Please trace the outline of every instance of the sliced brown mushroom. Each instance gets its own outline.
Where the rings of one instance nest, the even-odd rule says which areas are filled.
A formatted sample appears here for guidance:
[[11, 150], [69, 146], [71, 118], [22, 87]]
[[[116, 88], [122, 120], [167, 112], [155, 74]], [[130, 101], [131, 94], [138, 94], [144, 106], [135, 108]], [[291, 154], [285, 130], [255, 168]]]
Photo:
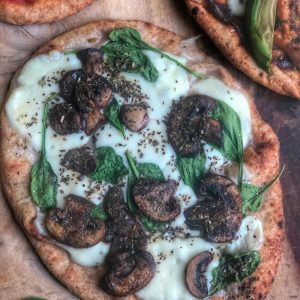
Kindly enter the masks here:
[[84, 71], [88, 74], [94, 74], [92, 73], [100, 74], [102, 70], [103, 66], [103, 55], [104, 55], [103, 51], [99, 48], [89, 48], [81, 50], [77, 53], [77, 57], [82, 61]]
[[113, 296], [117, 296], [122, 297], [129, 295], [141, 289], [148, 284], [153, 277], [155, 272], [155, 264], [154, 260], [152, 256], [149, 252], [143, 251], [145, 252], [138, 252], [134, 254], [127, 252], [116, 255], [114, 261], [110, 266], [110, 268], [108, 272], [105, 276], [102, 283], [103, 290], [107, 293]]
[[173, 180], [164, 181], [152, 180], [154, 179], [139, 178], [133, 188], [133, 193], [134, 199], [140, 210], [154, 220], [165, 222], [173, 220], [180, 212], [180, 206], [178, 200], [173, 196], [176, 190], [177, 186], [177, 182]]
[[75, 94], [75, 88], [78, 83], [82, 81], [85, 77], [84, 71], [80, 69], [78, 70], [72, 70], [65, 73], [62, 78], [59, 82], [60, 94], [62, 98], [66, 101], [70, 103], [73, 103], [74, 96]]
[[134, 132], [138, 132], [140, 131], [147, 126], [149, 118], [148, 117], [146, 106], [143, 104], [136, 104], [128, 105], [130, 104], [125, 104], [121, 106], [120, 114], [120, 118], [122, 122], [125, 126], [127, 128], [131, 131]]
[[207, 271], [208, 266], [213, 259], [213, 256], [211, 252], [207, 251], [206, 251], [202, 253], [193, 258], [189, 263], [186, 269], [186, 284], [189, 290], [192, 295], [198, 298], [204, 298], [208, 296], [208, 292], [207, 281], [206, 276], [203, 274]]
[[131, 251], [135, 249], [141, 250], [145, 250], [147, 243], [147, 238], [142, 226], [134, 217], [130, 212], [124, 199], [123, 193], [120, 187], [115, 186], [111, 187], [105, 196], [104, 201], [104, 209], [109, 216], [113, 220], [107, 224], [108, 228], [106, 236], [107, 241], [112, 242], [110, 250], [110, 255], [114, 255], [115, 253], [119, 253], [125, 251]]
[[185, 223], [192, 229], [199, 229], [204, 238], [209, 241], [217, 243], [228, 242], [233, 240], [241, 224], [243, 216], [242, 213], [242, 198], [237, 185], [229, 179], [223, 176], [217, 175], [208, 175], [201, 180], [197, 191], [198, 199], [197, 203], [185, 210], [184, 215], [186, 219]]
[[209, 116], [217, 107], [216, 101], [208, 96], [197, 95], [184, 98], [173, 104], [167, 125], [168, 138], [176, 153], [182, 156], [194, 156], [201, 152], [201, 140], [218, 145], [223, 145], [223, 139], [222, 126], [219, 121], [213, 119]]
[[89, 147], [86, 146], [79, 148], [74, 148], [65, 153], [63, 160], [62, 158], [61, 164], [67, 168], [73, 170], [82, 174], [85, 175], [91, 174], [96, 168], [96, 159], [94, 153]]
[[74, 103], [79, 110], [83, 112], [87, 112], [91, 111], [95, 108], [100, 109], [107, 107], [113, 95], [113, 88], [109, 81], [103, 77], [98, 75], [94, 75], [85, 81], [80, 82], [76, 85], [74, 99]]
[[49, 121], [50, 125], [56, 133], [60, 134], [61, 135], [65, 135], [73, 133], [77, 133], [83, 130], [83, 120], [81, 115], [73, 108], [71, 104], [67, 103], [60, 103], [62, 104], [57, 104], [50, 110], [49, 115]]
[[107, 121], [105, 116], [104, 113], [97, 109], [94, 109], [94, 110], [88, 113], [84, 114], [84, 122], [85, 124], [84, 129], [86, 134], [89, 135], [91, 134], [100, 127], [100, 126], [105, 124], [106, 122]]
[[83, 198], [74, 195], [70, 195], [65, 198], [66, 202], [64, 210], [57, 208], [51, 209], [47, 214], [45, 220], [45, 224], [48, 231], [51, 236], [58, 241], [67, 245], [77, 248], [81, 248], [90, 247], [102, 240], [105, 234], [105, 226], [104, 222], [91, 216], [91, 212], [95, 205]]

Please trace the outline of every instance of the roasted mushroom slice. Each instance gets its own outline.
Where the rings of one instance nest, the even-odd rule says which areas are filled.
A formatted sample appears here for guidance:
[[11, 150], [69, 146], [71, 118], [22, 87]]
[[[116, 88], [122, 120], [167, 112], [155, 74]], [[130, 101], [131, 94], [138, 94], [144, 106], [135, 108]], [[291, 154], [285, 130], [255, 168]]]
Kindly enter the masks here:
[[56, 133], [60, 134], [61, 135], [67, 135], [73, 133], [77, 133], [83, 130], [83, 123], [82, 116], [73, 108], [71, 104], [67, 103], [60, 103], [62, 104], [57, 104], [50, 110], [49, 115], [49, 121], [50, 125]]
[[91, 216], [91, 212], [95, 205], [83, 198], [74, 195], [70, 195], [65, 198], [66, 202], [64, 210], [57, 208], [50, 210], [47, 214], [45, 220], [45, 224], [48, 231], [51, 236], [58, 241], [67, 245], [77, 248], [81, 248], [90, 247], [102, 240], [105, 234], [105, 226], [104, 222]]
[[85, 133], [88, 135], [92, 134], [95, 130], [97, 130], [100, 126], [105, 124], [106, 123], [106, 119], [104, 113], [97, 109], [94, 109], [94, 110], [84, 115], [85, 127]]
[[131, 131], [134, 132], [138, 132], [145, 128], [149, 120], [146, 107], [144, 104], [136, 104], [128, 105], [130, 104], [125, 104], [121, 106], [120, 114], [120, 118], [122, 122], [125, 126], [127, 128]]
[[75, 90], [76, 85], [84, 79], [85, 75], [83, 71], [84, 70], [72, 70], [65, 73], [62, 78], [59, 82], [60, 94], [63, 99], [72, 104], [74, 100]]
[[223, 145], [223, 140], [222, 127], [219, 121], [213, 119], [209, 116], [217, 107], [216, 101], [208, 96], [197, 95], [184, 98], [173, 104], [167, 125], [168, 138], [176, 153], [182, 156], [193, 156], [198, 154], [201, 150], [201, 140], [202, 140], [219, 145]]
[[99, 48], [88, 48], [82, 50], [77, 53], [77, 56], [80, 60], [82, 62], [84, 71], [88, 74], [88, 76], [92, 75], [93, 73], [100, 74], [102, 70], [103, 64], [103, 55], [104, 55], [103, 51]]
[[197, 203], [184, 211], [184, 215], [186, 219], [185, 223], [192, 229], [199, 229], [204, 238], [209, 241], [217, 243], [228, 242], [234, 239], [235, 235], [241, 224], [243, 216], [242, 213], [242, 199], [238, 187], [229, 179], [223, 176], [217, 175], [208, 175], [200, 181], [197, 193], [198, 197]]
[[61, 164], [67, 168], [73, 170], [82, 174], [85, 175], [91, 174], [96, 168], [96, 159], [94, 153], [89, 147], [85, 146], [84, 147], [78, 148], [74, 148], [66, 152], [63, 159], [62, 158]]
[[79, 110], [83, 112], [87, 112], [91, 111], [96, 108], [98, 109], [105, 108], [109, 103], [112, 98], [113, 94], [113, 88], [111, 84], [102, 76], [94, 75], [93, 77], [89, 78], [85, 81], [79, 82], [76, 86], [74, 98], [74, 103]]
[[104, 209], [112, 221], [107, 224], [108, 231], [107, 229], [106, 239], [108, 242], [112, 242], [110, 250], [110, 255], [126, 251], [130, 251], [135, 249], [140, 250], [145, 250], [147, 244], [147, 240], [145, 232], [142, 226], [134, 217], [129, 211], [126, 203], [124, 199], [123, 193], [121, 188], [116, 186], [112, 186], [109, 190], [105, 196], [104, 201]]
[[165, 222], [173, 220], [180, 212], [180, 206], [176, 198], [173, 196], [176, 190], [177, 186], [177, 182], [173, 180], [164, 181], [152, 180], [154, 179], [139, 178], [133, 188], [133, 193], [134, 199], [140, 210], [154, 220]]
[[155, 272], [155, 264], [154, 260], [152, 256], [149, 252], [143, 251], [145, 252], [138, 252], [134, 254], [127, 252], [116, 255], [113, 263], [112, 263], [108, 272], [105, 276], [102, 283], [102, 287], [104, 291], [110, 295], [115, 296], [123, 297], [131, 294], [141, 289], [148, 284], [153, 277]]
[[202, 253], [193, 258], [189, 263], [186, 270], [186, 284], [189, 290], [192, 295], [198, 298], [204, 298], [208, 296], [208, 292], [207, 281], [206, 276], [203, 274], [207, 271], [208, 266], [213, 259], [213, 256], [211, 252], [207, 251], [206, 251]]

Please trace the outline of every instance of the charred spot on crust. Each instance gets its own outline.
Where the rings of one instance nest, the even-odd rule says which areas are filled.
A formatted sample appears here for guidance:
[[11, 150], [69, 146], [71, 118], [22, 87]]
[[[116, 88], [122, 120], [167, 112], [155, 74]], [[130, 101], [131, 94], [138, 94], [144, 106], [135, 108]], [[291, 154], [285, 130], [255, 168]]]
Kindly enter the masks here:
[[65, 198], [66, 202], [65, 208], [63, 210], [58, 208], [51, 209], [46, 215], [45, 222], [46, 227], [51, 237], [64, 244], [77, 248], [81, 248], [90, 247], [102, 240], [105, 234], [105, 226], [104, 222], [91, 216], [91, 212], [95, 205], [83, 198], [74, 195], [70, 195]]
[[82, 174], [85, 175], [91, 174], [96, 168], [96, 159], [94, 153], [89, 147], [86, 146], [79, 148], [74, 148], [65, 153], [63, 160], [62, 158], [61, 164], [67, 168], [73, 170]]
[[173, 196], [176, 190], [177, 186], [177, 182], [173, 180], [164, 181], [152, 180], [154, 179], [139, 178], [133, 188], [133, 194], [135, 202], [138, 206], [140, 210], [154, 220], [165, 222], [173, 220], [180, 212], [180, 206], [177, 199]]
[[234, 237], [241, 224], [243, 216], [242, 213], [242, 199], [238, 187], [229, 179], [223, 176], [217, 175], [207, 175], [201, 180], [197, 191], [198, 199], [197, 203], [184, 211], [187, 226], [192, 229], [199, 229], [206, 240], [217, 243], [230, 242]]
[[195, 16], [198, 14], [199, 9], [197, 7], [193, 7], [191, 11], [191, 13], [194, 17]]
[[149, 118], [148, 117], [146, 106], [142, 104], [135, 104], [131, 105], [127, 104], [123, 104], [121, 107], [120, 112], [120, 118], [122, 122], [125, 126], [128, 129], [133, 132], [138, 132], [140, 131], [147, 126]]
[[185, 156], [196, 156], [201, 150], [201, 140], [203, 140], [218, 145], [223, 145], [223, 129], [220, 122], [209, 117], [209, 115], [217, 108], [217, 104], [215, 100], [207, 96], [199, 95], [191, 96], [184, 98], [173, 104], [167, 125], [168, 140], [178, 155]]
[[81, 50], [77, 54], [77, 56], [80, 60], [82, 62], [84, 71], [88, 74], [94, 74], [92, 73], [100, 74], [102, 70], [103, 64], [103, 55], [104, 55], [103, 51], [99, 48], [89, 48]]
[[245, 38], [245, 33], [244, 24], [241, 18], [234, 16], [231, 12], [227, 4], [228, 3], [221, 3], [220, 1], [214, 0], [207, 0], [206, 3], [208, 11], [216, 18], [223, 23], [227, 25], [231, 25], [234, 28], [241, 39], [241, 40], [246, 46], [247, 42], [246, 37]]
[[71, 104], [67, 103], [63, 103], [61, 104], [56, 104], [49, 112], [49, 121], [50, 125], [56, 133], [60, 134], [61, 135], [67, 135], [73, 133], [77, 133], [83, 130], [83, 120], [81, 115], [73, 108]]
[[133, 254], [129, 252], [124, 252], [116, 255], [114, 261], [111, 262], [108, 273], [105, 276], [102, 282], [102, 287], [105, 292], [113, 296], [118, 296], [123, 297], [131, 294], [139, 290], [148, 284], [153, 277], [155, 272], [155, 263], [153, 257], [149, 252], [144, 251], [142, 252], [138, 252]]
[[186, 284], [189, 290], [192, 295], [198, 298], [204, 298], [208, 296], [208, 292], [207, 281], [206, 276], [203, 274], [207, 271], [208, 266], [213, 259], [213, 255], [209, 251], [205, 251], [195, 257], [188, 263], [186, 271]]

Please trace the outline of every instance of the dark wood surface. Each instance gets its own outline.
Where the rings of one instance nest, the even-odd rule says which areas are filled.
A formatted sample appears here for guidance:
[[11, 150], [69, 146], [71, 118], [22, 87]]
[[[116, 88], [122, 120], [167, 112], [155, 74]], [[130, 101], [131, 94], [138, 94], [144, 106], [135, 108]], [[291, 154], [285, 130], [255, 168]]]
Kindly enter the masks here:
[[[99, 0], [83, 11], [60, 22], [49, 24], [25, 26], [16, 26], [0, 23], [0, 101], [3, 101], [8, 88], [10, 79], [15, 71], [24, 64], [35, 50], [53, 37], [61, 33], [72, 29], [93, 20], [110, 18], [131, 19], [137, 19], [151, 22], [171, 30], [183, 36], [187, 37], [200, 33], [199, 28], [191, 19], [182, 1], [176, 0]], [[285, 243], [282, 262], [268, 299], [297, 299], [300, 288], [300, 270], [294, 259], [293, 252], [298, 262], [300, 262], [300, 126], [300, 101], [276, 94], [254, 83], [238, 72], [234, 71], [237, 75], [255, 96], [257, 106], [264, 120], [271, 124], [281, 140], [281, 159], [286, 168], [281, 180], [283, 185], [284, 193], [284, 203], [287, 233], [288, 238]], [[34, 295], [51, 299], [76, 299], [46, 271], [22, 232], [15, 223], [3, 196], [0, 193], [0, 299], [12, 300]], [[213, 50], [215, 55], [219, 55], [217, 51]]]

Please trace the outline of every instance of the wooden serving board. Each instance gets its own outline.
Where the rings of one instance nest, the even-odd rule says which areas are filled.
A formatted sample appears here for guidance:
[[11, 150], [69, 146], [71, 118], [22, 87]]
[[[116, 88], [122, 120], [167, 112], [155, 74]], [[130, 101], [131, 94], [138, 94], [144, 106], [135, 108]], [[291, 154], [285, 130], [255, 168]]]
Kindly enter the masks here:
[[[39, 25], [23, 26], [16, 26], [0, 23], [0, 102], [3, 100], [13, 73], [28, 60], [31, 54], [42, 45], [53, 37], [63, 32], [68, 31], [90, 21], [101, 19], [135, 19], [148, 21], [166, 28], [186, 37], [201, 33], [199, 29], [189, 16], [182, 0], [99, 0], [78, 14], [56, 23]], [[258, 85], [253, 83], [237, 71], [238, 76], [248, 86], [255, 97], [258, 108], [265, 120], [271, 124], [280, 138], [282, 162], [286, 164], [286, 170], [282, 178], [285, 198], [284, 202], [287, 233], [282, 261], [279, 270], [268, 299], [284, 300], [300, 298], [300, 269], [294, 258], [300, 262], [300, 200], [300, 187], [298, 183], [300, 176], [300, 101], [278, 95]], [[0, 300], [16, 300], [31, 296], [37, 296], [52, 300], [77, 299], [49, 274], [14, 220], [3, 196], [0, 193]]]

